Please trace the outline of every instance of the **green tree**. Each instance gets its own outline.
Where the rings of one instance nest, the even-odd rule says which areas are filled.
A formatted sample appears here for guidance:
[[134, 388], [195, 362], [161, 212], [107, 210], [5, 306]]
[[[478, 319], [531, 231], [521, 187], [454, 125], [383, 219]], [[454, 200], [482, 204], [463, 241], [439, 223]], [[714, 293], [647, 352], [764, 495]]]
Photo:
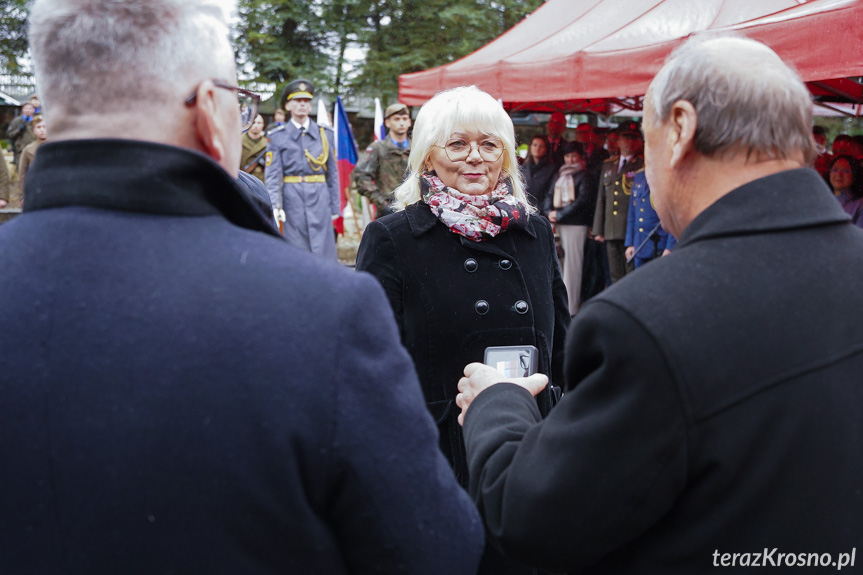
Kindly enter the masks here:
[[26, 19], [32, 0], [0, 0], [0, 67], [11, 73], [19, 72], [21, 67], [21, 60], [27, 51], [28, 47], [26, 31]]
[[[237, 45], [239, 59], [253, 65], [258, 80], [282, 83], [299, 76], [310, 78], [323, 90], [343, 94], [354, 90], [392, 100], [397, 96], [399, 74], [423, 70], [447, 63], [472, 52], [500, 35], [542, 4], [543, 0], [478, 0], [468, 3], [449, 0], [308, 0], [302, 3], [291, 0], [240, 0]], [[349, 77], [345, 76], [346, 50], [353, 46], [366, 49], [366, 56]]]

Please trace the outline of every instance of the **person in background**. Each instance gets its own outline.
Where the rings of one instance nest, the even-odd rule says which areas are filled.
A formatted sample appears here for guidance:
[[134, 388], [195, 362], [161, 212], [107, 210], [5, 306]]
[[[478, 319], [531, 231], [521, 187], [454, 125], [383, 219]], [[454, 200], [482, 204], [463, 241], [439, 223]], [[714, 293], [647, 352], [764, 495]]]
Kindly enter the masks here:
[[861, 541], [863, 457], [863, 384], [863, 327], [858, 310], [863, 309], [863, 231], [853, 226], [818, 174], [808, 167], [813, 157], [811, 95], [797, 74], [767, 46], [749, 39], [716, 35], [690, 38], [674, 51], [650, 84], [644, 101], [645, 171], [661, 222], [679, 241], [675, 250], [589, 300], [575, 317], [566, 345], [566, 393], [552, 412], [541, 420], [531, 394], [547, 384], [543, 375], [507, 379], [486, 365], [468, 365], [458, 387], [473, 494], [489, 533], [506, 555], [549, 571], [617, 575], [688, 575], [775, 565], [788, 574], [806, 566], [850, 567]]
[[242, 154], [240, 164], [241, 171], [245, 172], [257, 178], [263, 183], [265, 178], [265, 155], [267, 147], [267, 139], [264, 135], [264, 120], [262, 116], [258, 114], [250, 127], [242, 136]]
[[827, 150], [827, 137], [825, 127], [814, 124], [812, 131], [813, 137], [815, 144], [817, 155], [813, 164], [813, 168], [823, 177], [827, 177], [829, 167], [833, 157]]
[[384, 114], [384, 122], [387, 129], [387, 135], [383, 140], [372, 142], [357, 163], [352, 173], [352, 180], [358, 193], [368, 198], [376, 208], [376, 218], [390, 214], [394, 191], [403, 181], [407, 170], [410, 145], [408, 134], [412, 121], [408, 107], [400, 102], [387, 107]]
[[575, 141], [581, 143], [584, 151], [586, 166], [587, 169], [595, 172], [598, 178], [603, 161], [609, 157], [609, 152], [604, 149], [598, 142], [598, 138], [593, 126], [588, 123], [582, 123], [577, 126], [576, 131]]
[[12, 120], [7, 129], [7, 136], [12, 147], [13, 155], [13, 165], [18, 166], [21, 152], [24, 148], [35, 140], [35, 135], [33, 132], [31, 124], [35, 109], [32, 103], [26, 101], [21, 108], [21, 114]]
[[580, 142], [568, 142], [564, 147], [564, 164], [559, 170], [551, 184], [545, 199], [544, 211], [560, 236], [562, 249], [564, 250], [563, 279], [568, 295], [568, 306], [570, 314], [574, 315], [580, 307], [585, 244], [590, 226], [593, 221], [596, 199], [597, 180], [595, 172], [587, 167], [586, 154]]
[[646, 177], [646, 173], [643, 169], [635, 173], [631, 192], [625, 243], [626, 249], [625, 254], [628, 261], [632, 261], [636, 269], [657, 257], [668, 255], [676, 244], [675, 238], [664, 230], [660, 224], [660, 219], [654, 207]]
[[626, 262], [625, 249], [626, 233], [631, 190], [634, 174], [644, 166], [642, 137], [639, 125], [634, 122], [627, 122], [618, 126], [620, 155], [617, 159], [608, 159], [603, 163], [594, 220], [592, 230], [592, 234], [597, 241], [605, 244], [611, 283], [615, 282], [634, 269], [634, 264]]
[[285, 124], [286, 116], [286, 112], [281, 108], [277, 108], [274, 113], [273, 117], [273, 121], [266, 128], [266, 132], [268, 133], [272, 130]]
[[534, 135], [531, 140], [527, 159], [518, 167], [525, 184], [525, 191], [530, 203], [542, 213], [545, 207], [545, 198], [557, 171], [557, 167], [548, 153], [548, 144], [544, 135]]
[[567, 124], [566, 116], [561, 112], [553, 112], [551, 115], [546, 127], [546, 138], [549, 158], [554, 164], [557, 169], [563, 164], [563, 155], [562, 150], [563, 146], [566, 141], [563, 137]]
[[[563, 377], [560, 356], [569, 319], [564, 285], [559, 271], [551, 226], [545, 218], [532, 215], [517, 170], [514, 129], [511, 119], [492, 96], [472, 86], [443, 91], [424, 104], [416, 118], [409, 164], [410, 174], [396, 192], [396, 213], [370, 223], [363, 234], [355, 269], [373, 274], [387, 292], [404, 344], [413, 356], [429, 411], [438, 424], [441, 449], [462, 485], [469, 484], [464, 447], [454, 402], [457, 382], [465, 362], [482, 361], [486, 347], [516, 345], [537, 347], [539, 370], [552, 374], [552, 383]], [[529, 569], [503, 558], [489, 545], [478, 573], [492, 575], [531, 573]], [[548, 413], [552, 405], [551, 389], [540, 392], [535, 405], [540, 414]]]
[[292, 245], [336, 262], [337, 254], [333, 223], [340, 213], [340, 198], [333, 129], [319, 125], [309, 117], [315, 88], [309, 80], [297, 79], [286, 85], [282, 99], [291, 116], [289, 122], [270, 131], [266, 157], [265, 183], [273, 206], [283, 224], [283, 236]]
[[32, 120], [32, 129], [36, 139], [23, 149], [19, 160], [18, 171], [18, 184], [21, 190], [18, 202], [19, 206], [23, 204], [23, 192], [26, 175], [31, 165], [40, 146], [48, 140], [47, 126], [43, 116], [36, 114]]
[[827, 180], [835, 196], [845, 211], [851, 218], [853, 224], [859, 227], [863, 227], [863, 172], [859, 161], [848, 155], [835, 156], [829, 167]]
[[257, 116], [258, 96], [238, 86], [229, 23], [221, 7], [207, 0], [34, 0], [29, 11], [29, 42], [37, 85], [50, 116], [51, 140], [43, 145], [27, 176], [25, 212], [0, 228], [0, 468], [0, 573], [7, 574], [78, 573], [140, 575], [175, 573], [237, 574], [376, 573], [473, 575], [482, 552], [484, 534], [476, 511], [438, 451], [435, 425], [425, 409], [414, 367], [401, 344], [386, 298], [375, 279], [289, 246], [236, 185], [243, 131]]
[[619, 144], [619, 133], [615, 130], [611, 130], [607, 132], [604, 146], [609, 155], [609, 158], [619, 157], [620, 153]]
[[11, 198], [12, 193], [11, 179], [8, 164], [5, 157], [5, 153], [0, 150], [0, 209], [7, 207]]

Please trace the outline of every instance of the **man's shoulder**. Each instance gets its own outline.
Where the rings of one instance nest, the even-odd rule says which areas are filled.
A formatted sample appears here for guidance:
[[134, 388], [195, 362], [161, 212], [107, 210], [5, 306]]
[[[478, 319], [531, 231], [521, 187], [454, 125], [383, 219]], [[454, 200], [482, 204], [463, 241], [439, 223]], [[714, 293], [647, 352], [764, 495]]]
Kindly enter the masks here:
[[266, 136], [270, 138], [277, 137], [275, 138], [281, 137], [286, 134], [286, 123], [275, 127], [267, 132]]

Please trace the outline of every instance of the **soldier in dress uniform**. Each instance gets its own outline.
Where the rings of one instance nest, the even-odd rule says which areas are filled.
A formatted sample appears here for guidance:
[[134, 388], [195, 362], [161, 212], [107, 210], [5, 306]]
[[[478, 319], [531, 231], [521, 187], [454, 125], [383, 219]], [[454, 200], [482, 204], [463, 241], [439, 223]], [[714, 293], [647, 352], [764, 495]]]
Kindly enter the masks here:
[[315, 85], [304, 79], [297, 79], [286, 86], [282, 99], [291, 118], [286, 124], [270, 131], [266, 157], [265, 183], [284, 236], [291, 245], [336, 260], [337, 254], [332, 222], [340, 210], [338, 177], [334, 146], [334, 133], [329, 127], [320, 127], [309, 117]]
[[625, 243], [628, 213], [632, 183], [635, 172], [643, 168], [643, 140], [638, 123], [628, 122], [618, 127], [620, 156], [610, 158], [603, 162], [592, 234], [597, 241], [605, 243], [608, 259], [609, 269], [612, 283], [620, 279], [628, 272], [634, 270], [634, 264], [626, 264]]
[[384, 114], [384, 121], [388, 131], [385, 139], [371, 143], [351, 173], [357, 192], [366, 197], [376, 206], [376, 219], [392, 213], [390, 206], [395, 188], [403, 182], [408, 165], [408, 159], [410, 152], [410, 141], [407, 135], [411, 125], [411, 116], [407, 106], [398, 102], [387, 107]]
[[[626, 248], [625, 253], [626, 258], [633, 261], [635, 269], [657, 257], [668, 255], [676, 243], [676, 239], [659, 225], [660, 219], [653, 205], [644, 169], [643, 168], [634, 174], [628, 213], [628, 219], [625, 243]], [[653, 234], [653, 240], [645, 242]]]

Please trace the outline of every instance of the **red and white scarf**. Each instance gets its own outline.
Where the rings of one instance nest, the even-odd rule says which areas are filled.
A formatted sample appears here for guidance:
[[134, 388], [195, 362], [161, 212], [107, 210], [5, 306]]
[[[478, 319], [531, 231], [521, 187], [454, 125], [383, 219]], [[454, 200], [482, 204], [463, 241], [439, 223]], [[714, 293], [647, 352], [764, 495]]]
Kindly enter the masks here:
[[424, 172], [420, 179], [422, 200], [430, 207], [433, 214], [453, 232], [477, 242], [494, 237], [503, 231], [517, 227], [523, 228], [526, 224], [527, 216], [525, 208], [511, 193], [508, 181], [501, 179], [490, 194], [481, 196], [465, 194], [445, 185], [434, 172]]

